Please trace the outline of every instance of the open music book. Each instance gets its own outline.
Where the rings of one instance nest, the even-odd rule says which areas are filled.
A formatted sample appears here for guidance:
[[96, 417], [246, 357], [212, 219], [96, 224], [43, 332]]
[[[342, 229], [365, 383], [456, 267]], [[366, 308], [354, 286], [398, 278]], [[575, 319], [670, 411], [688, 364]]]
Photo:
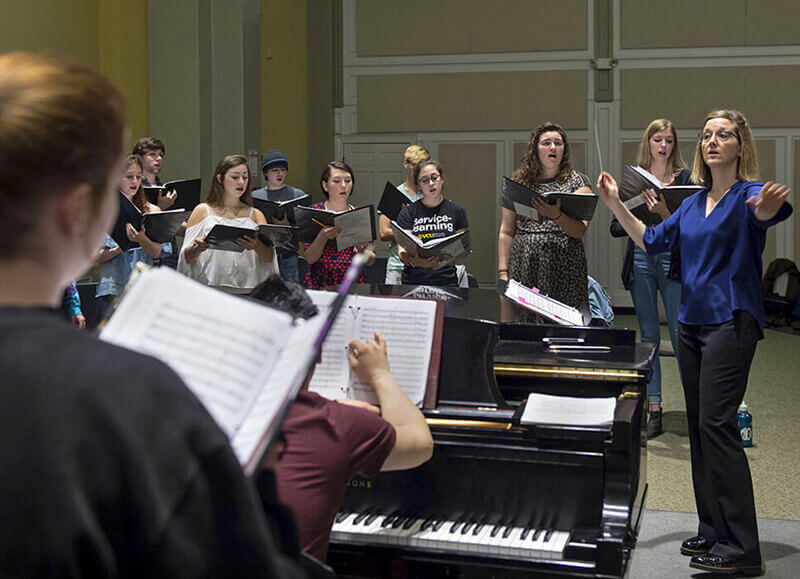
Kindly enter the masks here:
[[361, 207], [339, 213], [325, 210], [302, 206], [297, 206], [294, 211], [295, 218], [298, 229], [298, 239], [306, 243], [312, 243], [321, 229], [328, 227], [338, 226], [342, 228], [342, 232], [334, 239], [328, 241], [328, 245], [340, 251], [361, 242], [370, 242], [376, 239], [374, 205], [366, 205]]
[[175, 180], [164, 183], [160, 185], [142, 185], [142, 188], [148, 201], [153, 204], [157, 204], [159, 192], [162, 191], [167, 192], [175, 190], [177, 194], [176, 203], [185, 208], [192, 209], [200, 202], [201, 190], [201, 178], [189, 179]]
[[266, 244], [273, 247], [284, 247], [291, 246], [292, 242], [296, 240], [298, 228], [290, 225], [263, 224], [258, 226], [258, 237]]
[[[348, 359], [348, 343], [354, 339], [362, 340], [373, 339], [373, 332], [377, 331], [386, 341], [390, 370], [397, 383], [415, 405], [426, 408], [435, 408], [441, 352], [441, 343], [444, 318], [444, 303], [439, 300], [360, 296], [347, 296], [341, 313], [330, 332], [322, 350], [322, 361], [317, 365], [309, 389], [331, 399], [355, 399], [377, 404], [378, 400], [371, 386], [362, 382], [351, 370]], [[336, 294], [332, 292], [309, 290], [309, 294], [322, 313], [326, 312]]]
[[215, 224], [206, 236], [205, 240], [211, 248], [225, 251], [240, 252], [245, 251], [243, 247], [236, 243], [236, 240], [243, 237], [256, 237], [258, 232], [257, 229], [239, 227], [221, 224]]
[[616, 402], [616, 397], [602, 397], [586, 398], [530, 393], [520, 419], [520, 424], [527, 425], [592, 426], [609, 426], [613, 424]]
[[143, 216], [137, 207], [120, 192], [119, 195], [119, 209], [116, 220], [109, 234], [112, 238], [123, 251], [140, 246], [139, 244], [130, 240], [127, 235], [126, 224], [130, 223], [137, 231], [141, 229]]
[[528, 288], [516, 280], [510, 279], [506, 288], [504, 296], [516, 303], [562, 325], [586, 326], [591, 319], [579, 310], [540, 293], [537, 289]]
[[262, 212], [270, 223], [273, 218], [283, 220], [288, 211], [290, 214], [290, 223], [294, 222], [293, 212], [295, 207], [300, 204], [309, 202], [311, 198], [309, 195], [297, 189], [292, 188], [293, 198], [280, 201], [274, 200], [269, 200], [266, 188], [263, 188], [252, 191], [253, 205]]
[[642, 194], [642, 190], [651, 189], [659, 196], [663, 197], [670, 212], [675, 212], [685, 198], [704, 188], [697, 185], [682, 185], [662, 186], [658, 178], [642, 167], [626, 165], [619, 188], [619, 195], [625, 206], [639, 219], [648, 225], [653, 225], [661, 221], [660, 216], [649, 212]]
[[406, 206], [412, 203], [395, 185], [387, 181], [377, 208], [378, 213], [386, 216], [392, 221], [396, 221], [401, 210]]
[[588, 221], [592, 219], [598, 200], [598, 196], [590, 193], [560, 192], [551, 192], [539, 193], [509, 178], [504, 176], [502, 182], [502, 193], [504, 197], [512, 202], [516, 213], [541, 222], [543, 219], [532, 205], [532, 198], [537, 197], [542, 199], [549, 204], [554, 204], [557, 200], [561, 200], [561, 211], [567, 215], [576, 219]]
[[454, 261], [458, 257], [471, 251], [470, 235], [468, 230], [463, 230], [447, 236], [427, 240], [423, 242], [419, 237], [409, 230], [401, 228], [396, 222], [392, 220], [391, 225], [397, 244], [410, 254], [423, 258], [438, 257], [439, 261], [436, 270]]
[[234, 451], [249, 475], [257, 469], [262, 454], [278, 431], [286, 410], [295, 397], [317, 357], [317, 350], [314, 345], [328, 326], [326, 317], [322, 314], [302, 323], [295, 323], [291, 316], [254, 301], [226, 294], [194, 281], [168, 268], [154, 268], [137, 275], [131, 282], [115, 312], [100, 334], [101, 339], [157, 358], [169, 365], [200, 400], [230, 440]]
[[145, 232], [149, 239], [155, 242], [162, 243], [168, 242], [173, 239], [183, 223], [189, 218], [191, 211], [183, 209], [174, 209], [158, 212], [145, 214], [142, 218], [142, 222], [145, 228]]

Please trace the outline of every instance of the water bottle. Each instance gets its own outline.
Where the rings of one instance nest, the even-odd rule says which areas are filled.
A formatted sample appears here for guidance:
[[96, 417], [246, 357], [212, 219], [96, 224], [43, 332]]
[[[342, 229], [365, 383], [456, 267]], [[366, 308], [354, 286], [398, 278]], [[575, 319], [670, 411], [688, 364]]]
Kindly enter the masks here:
[[752, 413], [749, 413], [747, 404], [743, 402], [738, 409], [737, 418], [738, 426], [740, 433], [743, 447], [753, 447]]

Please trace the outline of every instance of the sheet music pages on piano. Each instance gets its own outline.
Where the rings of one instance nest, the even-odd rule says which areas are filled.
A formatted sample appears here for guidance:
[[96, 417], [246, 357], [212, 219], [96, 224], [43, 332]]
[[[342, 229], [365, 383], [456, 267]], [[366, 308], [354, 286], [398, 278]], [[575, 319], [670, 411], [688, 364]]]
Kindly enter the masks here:
[[320, 316], [294, 327], [291, 316], [252, 301], [229, 295], [198, 283], [167, 268], [157, 268], [139, 274], [124, 295], [120, 305], [101, 333], [101, 339], [158, 358], [173, 369], [206, 407], [211, 415], [230, 439], [235, 452], [246, 471], [252, 472], [257, 465], [261, 453], [278, 429], [285, 409], [294, 398], [316, 356], [310, 346], [326, 319]]
[[522, 425], [552, 425], [575, 426], [609, 426], [613, 423], [616, 401], [616, 397], [589, 398], [549, 395], [534, 393], [530, 393], [520, 420]]
[[563, 325], [585, 326], [582, 313], [578, 310], [547, 296], [541, 294], [536, 290], [528, 288], [512, 278], [508, 283], [504, 296], [520, 305]]
[[[386, 340], [388, 356], [391, 372], [400, 387], [415, 405], [422, 406], [430, 383], [430, 370], [432, 362], [437, 365], [435, 369], [438, 375], [438, 355], [441, 346], [435, 342], [438, 303], [433, 300], [424, 300], [386, 297], [348, 296], [342, 312], [330, 332], [322, 350], [322, 362], [317, 365], [309, 389], [325, 397], [355, 399], [377, 404], [378, 400], [372, 388], [358, 379], [350, 369], [348, 358], [348, 343], [354, 339], [365, 341], [372, 338], [376, 330]], [[330, 292], [309, 290], [309, 294], [324, 316], [335, 294]]]

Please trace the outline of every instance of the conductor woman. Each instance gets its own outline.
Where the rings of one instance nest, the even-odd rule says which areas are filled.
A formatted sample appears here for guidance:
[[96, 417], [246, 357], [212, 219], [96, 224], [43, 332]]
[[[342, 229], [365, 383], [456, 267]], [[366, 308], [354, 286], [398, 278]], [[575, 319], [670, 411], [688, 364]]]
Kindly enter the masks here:
[[758, 182], [755, 149], [749, 124], [741, 112], [734, 110], [715, 110], [707, 115], [695, 151], [692, 180], [706, 187], [683, 202], [676, 212], [655, 227], [647, 228], [620, 203], [616, 181], [606, 172], [597, 180], [600, 195], [636, 244], [650, 254], [666, 251], [679, 245], [682, 259], [682, 290], [679, 320], [679, 366], [685, 395], [690, 442], [693, 484], [699, 520], [698, 535], [682, 542], [681, 554], [693, 556], [689, 566], [715, 573], [761, 573], [762, 567], [750, 470], [737, 429], [735, 415], [746, 388], [750, 366], [758, 340], [763, 337], [763, 308], [760, 285], [762, 270], [761, 257], [768, 227], [788, 218], [793, 211], [786, 199], [788, 189], [780, 184]]

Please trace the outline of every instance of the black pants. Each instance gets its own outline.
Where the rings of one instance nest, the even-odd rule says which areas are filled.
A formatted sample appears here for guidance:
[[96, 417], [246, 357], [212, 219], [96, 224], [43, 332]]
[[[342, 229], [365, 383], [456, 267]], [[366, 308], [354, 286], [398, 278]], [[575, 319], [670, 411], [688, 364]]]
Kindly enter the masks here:
[[755, 319], [747, 312], [735, 311], [733, 320], [721, 324], [707, 325], [679, 325], [679, 363], [687, 410], [693, 483], [699, 520], [698, 535], [717, 541], [711, 552], [755, 565], [761, 563], [755, 508], [750, 471], [736, 422], [737, 410], [742, 401], [747, 384], [749, 370], [760, 334], [760, 329]]

